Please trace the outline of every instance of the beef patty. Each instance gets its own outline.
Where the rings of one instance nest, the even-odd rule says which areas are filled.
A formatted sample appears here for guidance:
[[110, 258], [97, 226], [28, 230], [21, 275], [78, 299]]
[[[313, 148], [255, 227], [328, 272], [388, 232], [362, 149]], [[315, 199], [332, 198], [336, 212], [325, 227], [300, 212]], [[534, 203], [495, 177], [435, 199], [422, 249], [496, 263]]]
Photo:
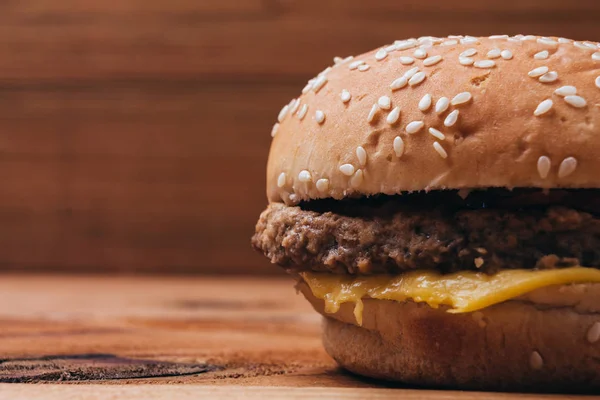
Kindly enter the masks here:
[[393, 273], [416, 269], [434, 269], [446, 272], [461, 270], [480, 270], [491, 274], [499, 269], [566, 267], [579, 264], [600, 269], [600, 193], [596, 190], [553, 190], [546, 192], [524, 189], [511, 191], [494, 189], [467, 193], [443, 191], [335, 201], [330, 199], [311, 201], [295, 206], [273, 203], [261, 214], [252, 241], [254, 247], [270, 258], [272, 262], [292, 271], [310, 270], [352, 274]]

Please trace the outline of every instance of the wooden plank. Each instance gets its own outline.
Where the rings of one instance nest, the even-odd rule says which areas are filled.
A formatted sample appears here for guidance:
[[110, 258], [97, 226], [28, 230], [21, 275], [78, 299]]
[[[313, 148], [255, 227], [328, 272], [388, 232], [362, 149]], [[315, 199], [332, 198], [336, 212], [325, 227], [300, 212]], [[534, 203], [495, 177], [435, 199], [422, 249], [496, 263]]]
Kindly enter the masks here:
[[252, 250], [250, 246], [250, 237], [255, 223], [254, 216], [234, 223], [221, 220], [216, 216], [211, 220], [206, 217], [176, 217], [165, 214], [137, 214], [101, 211], [97, 212], [84, 212], [56, 213], [47, 215], [29, 214], [24, 217], [1, 218], [3, 225], [0, 236], [3, 243], [2, 264], [3, 269], [21, 270], [46, 270], [51, 269], [61, 271], [190, 273], [195, 272], [214, 273], [241, 273], [248, 274], [281, 272], [279, 268], [269, 265], [266, 259]]
[[72, 2], [61, 2], [56, 6], [42, 0], [4, 3], [0, 8], [0, 75], [7, 80], [62, 80], [66, 79], [97, 80], [149, 77], [163, 79], [177, 76], [229, 80], [243, 75], [267, 78], [273, 76], [297, 76], [308, 77], [331, 62], [332, 54], [356, 54], [398, 38], [425, 35], [442, 35], [461, 32], [484, 35], [497, 32], [553, 34], [589, 40], [600, 40], [595, 24], [600, 14], [600, 6], [594, 1], [575, 2], [549, 1], [541, 10], [533, 0], [524, 2], [468, 1], [452, 6], [442, 0], [431, 2], [384, 2], [381, 7], [369, 7], [359, 0], [326, 3], [311, 1], [288, 3], [243, 1], [240, 11], [213, 5], [220, 3], [213, 1], [208, 6], [189, 1], [166, 3], [154, 2], [155, 6], [147, 8], [135, 0], [114, 7], [112, 2], [98, 2], [70, 7]]
[[66, 400], [119, 398], [153, 400], [169, 400], [175, 398], [182, 400], [194, 400], [205, 397], [218, 400], [242, 399], [255, 400], [262, 400], [268, 398], [291, 400], [319, 399], [362, 400], [366, 399], [381, 400], [395, 400], [399, 398], [407, 400], [448, 400], [452, 399], [469, 400], [501, 400], [505, 399], [528, 400], [554, 399], [561, 400], [583, 398], [579, 396], [557, 396], [545, 395], [467, 392], [440, 391], [405, 389], [401, 390], [393, 389], [362, 388], [322, 388], [268, 387], [260, 386], [256, 387], [238, 386], [221, 387], [193, 385], [111, 386], [89, 385], [83, 386], [47, 385], [40, 387], [24, 385], [5, 385], [0, 385], [2, 392], [9, 398], [24, 398], [34, 400]]
[[299, 93], [302, 85], [266, 85], [258, 83], [234, 84], [209, 84], [195, 81], [164, 84], [143, 81], [126, 83], [116, 82], [93, 85], [67, 85], [57, 86], [35, 85], [5, 85], [0, 96], [0, 151], [8, 155], [23, 154], [45, 155], [62, 154], [63, 158], [80, 156], [103, 155], [150, 158], [157, 157], [185, 158], [221, 154], [249, 157], [265, 160], [271, 138], [269, 134], [279, 108]]
[[[0, 252], [0, 263], [8, 268], [77, 270], [81, 268], [98, 271], [242, 272], [249, 273], [279, 271], [251, 250], [249, 242], [258, 215], [266, 203], [264, 192], [264, 170], [270, 139], [269, 133], [274, 111], [290, 98], [290, 86], [265, 87], [248, 83], [236, 94], [232, 85], [159, 85], [147, 83], [85, 87], [76, 85], [63, 87], [15, 85], [6, 88], [0, 100], [0, 139], [0, 177], [3, 183], [3, 194], [0, 198], [0, 236], [4, 244]], [[259, 95], [264, 105], [254, 100]]]
[[[518, 398], [524, 400], [576, 398], [571, 396], [552, 397], [544, 395], [420, 390], [363, 379], [345, 373], [325, 354], [320, 342], [320, 318], [303, 298], [294, 294], [292, 279], [212, 278], [160, 278], [45, 276], [2, 275], [0, 282], [0, 381], [57, 383], [55, 385], [0, 385], [0, 398], [54, 399], [105, 398], [197, 398], [205, 395], [211, 398], [263, 398], [267, 396], [275, 398], [369, 398], [448, 399], [452, 398], [494, 400]], [[82, 385], [62, 385], [58, 383], [74, 381]], [[156, 376], [157, 371], [169, 376]]]

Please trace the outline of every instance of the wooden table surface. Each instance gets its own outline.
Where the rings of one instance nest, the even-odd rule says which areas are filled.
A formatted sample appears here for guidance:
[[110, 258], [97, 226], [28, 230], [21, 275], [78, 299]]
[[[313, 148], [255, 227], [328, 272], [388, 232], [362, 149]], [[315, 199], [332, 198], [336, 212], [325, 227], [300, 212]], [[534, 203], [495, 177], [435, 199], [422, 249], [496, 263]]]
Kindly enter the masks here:
[[67, 399], [100, 398], [191, 399], [204, 395], [214, 398], [295, 398], [318, 397], [330, 398], [483, 399], [537, 399], [554, 398], [548, 395], [486, 393], [420, 390], [388, 385], [355, 377], [341, 371], [322, 349], [319, 336], [320, 318], [301, 297], [295, 294], [291, 279], [260, 278], [210, 278], [59, 276], [26, 276], [4, 275], [0, 279], [0, 399]]

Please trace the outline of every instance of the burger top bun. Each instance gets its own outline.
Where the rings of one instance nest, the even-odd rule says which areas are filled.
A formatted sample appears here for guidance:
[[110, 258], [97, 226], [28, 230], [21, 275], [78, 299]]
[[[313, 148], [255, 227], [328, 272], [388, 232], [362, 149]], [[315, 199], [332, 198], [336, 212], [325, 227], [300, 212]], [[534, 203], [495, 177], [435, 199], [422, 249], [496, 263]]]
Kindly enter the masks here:
[[359, 56], [335, 59], [335, 65], [326, 69], [308, 83], [299, 98], [293, 100], [281, 110], [272, 132], [273, 138], [267, 168], [267, 194], [270, 202], [296, 203], [302, 200], [397, 193], [408, 191], [489, 187], [600, 188], [600, 48], [598, 43], [573, 41], [568, 39], [518, 35], [514, 37], [503, 35], [482, 38], [455, 36], [441, 39], [430, 37], [398, 41]]

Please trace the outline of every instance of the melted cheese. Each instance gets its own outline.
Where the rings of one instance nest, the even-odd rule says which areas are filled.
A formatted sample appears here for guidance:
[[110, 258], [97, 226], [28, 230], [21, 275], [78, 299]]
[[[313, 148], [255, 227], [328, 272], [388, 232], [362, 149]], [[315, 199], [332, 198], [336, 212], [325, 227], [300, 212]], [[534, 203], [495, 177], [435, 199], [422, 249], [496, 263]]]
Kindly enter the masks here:
[[574, 283], [600, 283], [600, 270], [582, 267], [572, 267], [563, 269], [541, 270], [503, 270], [492, 276], [478, 272], [464, 271], [446, 275], [431, 271], [411, 271], [396, 276], [382, 275], [360, 277], [308, 272], [302, 274], [303, 279], [307, 283], [315, 297], [324, 300], [326, 313], [336, 313], [343, 302], [355, 303], [354, 314], [358, 323], [362, 325], [362, 298], [369, 298], [386, 300], [423, 302], [434, 308], [444, 305], [449, 307], [447, 311], [451, 313], [462, 313], [475, 311], [514, 298], [543, 287]]

